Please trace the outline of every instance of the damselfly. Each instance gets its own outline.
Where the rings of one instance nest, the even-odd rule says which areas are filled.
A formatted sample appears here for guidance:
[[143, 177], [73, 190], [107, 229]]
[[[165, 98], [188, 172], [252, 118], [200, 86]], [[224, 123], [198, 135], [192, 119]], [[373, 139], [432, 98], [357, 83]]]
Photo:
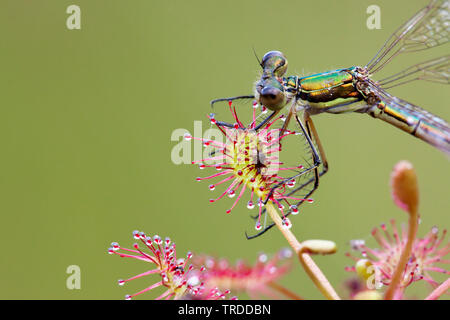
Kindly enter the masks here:
[[[284, 77], [288, 64], [284, 55], [278, 51], [271, 51], [265, 54], [260, 63], [263, 70], [261, 78], [255, 85], [255, 93], [251, 95], [217, 99], [210, 102], [213, 106], [224, 101], [231, 101], [235, 104], [249, 100], [255, 100], [261, 107], [264, 114], [268, 108], [272, 113], [262, 117], [255, 130], [260, 129], [288, 105], [288, 110], [281, 135], [288, 126], [293, 116], [299, 121], [298, 113], [302, 112], [307, 135], [314, 143], [310, 144], [316, 178], [310, 180], [311, 190], [308, 194], [312, 194], [318, 185], [318, 178], [327, 172], [328, 166], [326, 156], [313, 122], [310, 116], [326, 112], [335, 114], [351, 112], [366, 113], [405, 131], [443, 151], [450, 154], [450, 126], [442, 119], [410, 103], [389, 94], [386, 89], [416, 80], [424, 80], [447, 84], [449, 83], [450, 64], [450, 54], [414, 65], [398, 73], [378, 81], [371, 80], [371, 76], [381, 70], [397, 56], [404, 53], [420, 51], [448, 43], [450, 30], [450, 0], [432, 0], [429, 4], [418, 12], [391, 35], [379, 51], [364, 67], [354, 66], [302, 77], [296, 76]], [[257, 235], [262, 233], [274, 225], [269, 225]], [[319, 158], [313, 159], [316, 154]]]

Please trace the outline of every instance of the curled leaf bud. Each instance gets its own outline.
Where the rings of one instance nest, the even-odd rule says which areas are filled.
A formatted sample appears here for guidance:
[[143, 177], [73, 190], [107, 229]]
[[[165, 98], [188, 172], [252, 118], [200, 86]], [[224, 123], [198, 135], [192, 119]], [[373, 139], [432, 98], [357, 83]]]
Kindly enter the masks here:
[[399, 161], [394, 167], [392, 172], [390, 181], [393, 199], [396, 205], [405, 211], [410, 212], [417, 209], [419, 201], [419, 194], [417, 178], [415, 171], [412, 164], [407, 161]]
[[366, 290], [358, 293], [354, 296], [354, 300], [382, 300], [382, 295], [379, 291], [373, 290]]
[[312, 254], [320, 254], [324, 255], [331, 254], [335, 253], [337, 250], [337, 245], [333, 241], [325, 240], [307, 240], [302, 242], [302, 246], [301, 253], [306, 252]]

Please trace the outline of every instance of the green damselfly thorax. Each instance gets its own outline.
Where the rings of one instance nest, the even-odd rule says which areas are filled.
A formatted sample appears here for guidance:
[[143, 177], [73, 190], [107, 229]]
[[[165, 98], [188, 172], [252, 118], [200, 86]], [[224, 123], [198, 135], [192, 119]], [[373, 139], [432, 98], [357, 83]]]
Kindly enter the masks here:
[[[295, 121], [303, 121], [308, 138], [314, 142], [311, 146], [315, 171], [315, 176], [310, 179], [310, 195], [318, 186], [318, 180], [328, 169], [327, 159], [313, 122], [310, 116], [322, 113], [331, 113], [336, 114], [352, 112], [365, 113], [382, 120], [422, 140], [450, 155], [450, 126], [446, 121], [421, 108], [388, 93], [386, 89], [416, 80], [423, 80], [448, 84], [450, 71], [450, 54], [414, 65], [393, 75], [377, 81], [372, 80], [372, 76], [389, 64], [397, 56], [405, 53], [419, 51], [436, 47], [448, 43], [450, 34], [450, 0], [432, 0], [428, 5], [419, 11], [395, 31], [371, 60], [364, 66], [354, 66], [302, 77], [296, 76], [285, 76], [287, 69], [287, 59], [280, 51], [271, 51], [266, 53], [260, 62], [263, 71], [260, 79], [255, 86], [254, 94], [228, 98], [217, 99], [210, 102], [213, 106], [223, 101], [231, 101], [235, 103], [243, 103], [247, 100], [252, 100], [260, 106], [263, 114], [256, 130], [260, 129], [280, 112], [287, 109], [284, 131], [294, 117]], [[270, 225], [257, 235], [266, 231], [274, 225]], [[301, 112], [303, 116], [302, 120], [297, 115]]]

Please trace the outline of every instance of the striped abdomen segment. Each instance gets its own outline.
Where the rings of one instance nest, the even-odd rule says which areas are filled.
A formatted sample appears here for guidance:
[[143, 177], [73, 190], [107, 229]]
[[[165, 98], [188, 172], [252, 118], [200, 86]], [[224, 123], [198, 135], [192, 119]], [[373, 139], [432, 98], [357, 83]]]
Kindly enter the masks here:
[[308, 101], [311, 107], [317, 112], [330, 112], [334, 107], [338, 107], [352, 103], [361, 100], [362, 98], [361, 94], [355, 89], [353, 82], [354, 80], [352, 72], [352, 68], [348, 69], [341, 69], [309, 76], [298, 79], [299, 85], [299, 98], [304, 101]]
[[448, 123], [436, 116], [418, 107], [396, 97], [390, 95], [382, 89], [378, 87], [372, 87], [373, 90], [371, 96], [364, 98], [370, 107], [366, 112], [374, 117], [389, 123], [403, 130], [432, 145], [445, 152], [450, 154], [450, 127]]

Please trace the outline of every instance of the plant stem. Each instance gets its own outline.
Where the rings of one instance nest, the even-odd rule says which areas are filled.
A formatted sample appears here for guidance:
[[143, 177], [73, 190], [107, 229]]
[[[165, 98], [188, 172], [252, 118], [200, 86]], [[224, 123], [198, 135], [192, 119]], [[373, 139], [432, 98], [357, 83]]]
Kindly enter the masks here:
[[282, 286], [274, 282], [270, 282], [268, 285], [275, 290], [276, 290], [286, 296], [294, 300], [304, 300], [304, 299], [293, 292]]
[[400, 284], [403, 279], [403, 275], [406, 263], [407, 264], [411, 254], [413, 243], [414, 242], [418, 227], [418, 210], [417, 206], [409, 207], [409, 222], [408, 235], [407, 242], [404, 248], [391, 280], [390, 284], [385, 294], [385, 300], [392, 300]]
[[302, 251], [303, 247], [302, 245], [291, 231], [283, 226], [281, 218], [276, 210], [273, 206], [272, 202], [269, 201], [266, 205], [266, 208], [268, 213], [290, 245], [296, 253], [299, 258], [301, 264], [310, 278], [325, 297], [330, 300], [340, 300], [340, 298], [325, 276], [307, 252]]
[[424, 299], [427, 300], [435, 300], [445, 293], [450, 289], [450, 278], [449, 278], [438, 287], [429, 295]]

